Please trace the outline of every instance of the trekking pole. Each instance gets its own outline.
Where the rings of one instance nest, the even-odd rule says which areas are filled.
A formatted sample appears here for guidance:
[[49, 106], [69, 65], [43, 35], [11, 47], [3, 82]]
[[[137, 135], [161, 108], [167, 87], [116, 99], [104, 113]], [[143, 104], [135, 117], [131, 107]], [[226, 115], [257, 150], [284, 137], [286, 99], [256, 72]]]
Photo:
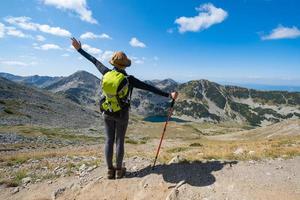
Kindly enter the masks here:
[[161, 147], [162, 141], [163, 140], [167, 125], [169, 120], [171, 116], [173, 111], [173, 107], [175, 102], [175, 99], [173, 99], [171, 103], [171, 105], [169, 111], [164, 127], [161, 137], [160, 141], [156, 154], [154, 162], [152, 167], [152, 171], [154, 169], [158, 155]]

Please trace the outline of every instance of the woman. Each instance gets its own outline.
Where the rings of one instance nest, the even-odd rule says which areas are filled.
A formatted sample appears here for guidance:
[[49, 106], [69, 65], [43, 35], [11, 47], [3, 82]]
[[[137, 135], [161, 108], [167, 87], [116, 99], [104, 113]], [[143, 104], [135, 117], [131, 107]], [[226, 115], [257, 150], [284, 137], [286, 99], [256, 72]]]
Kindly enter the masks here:
[[[106, 162], [108, 169], [107, 175], [108, 179], [121, 178], [125, 175], [126, 169], [122, 168], [122, 164], [124, 155], [124, 140], [127, 128], [129, 116], [129, 104], [120, 110], [117, 114], [112, 112], [106, 111], [104, 113], [104, 121], [106, 138], [105, 147], [105, 156]], [[115, 52], [110, 61], [109, 62], [115, 67], [112, 69], [123, 74], [126, 76], [129, 83], [129, 88], [137, 88], [150, 91], [154, 93], [162, 96], [169, 97], [176, 99], [179, 93], [175, 92], [169, 93], [164, 92], [157, 88], [147, 84], [137, 79], [133, 76], [128, 76], [125, 69], [131, 65], [131, 60], [127, 58], [126, 54], [122, 52]], [[93, 63], [95, 65], [102, 75], [104, 75], [111, 70], [103, 65], [103, 64], [94, 57], [89, 54], [81, 48], [81, 43], [74, 38], [71, 38], [73, 47], [83, 56]], [[114, 167], [112, 162], [113, 154], [113, 149], [115, 138], [116, 140], [116, 167]]]

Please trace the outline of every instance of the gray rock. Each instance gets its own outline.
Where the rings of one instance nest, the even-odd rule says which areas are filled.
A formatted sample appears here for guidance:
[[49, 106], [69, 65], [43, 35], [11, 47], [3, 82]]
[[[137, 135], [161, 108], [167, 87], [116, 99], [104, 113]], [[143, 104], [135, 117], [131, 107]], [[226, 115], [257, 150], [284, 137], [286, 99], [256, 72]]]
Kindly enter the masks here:
[[96, 177], [96, 181], [98, 181], [102, 179], [104, 177], [100, 176], [97, 178]]
[[249, 163], [250, 164], [255, 164], [255, 161], [254, 160], [250, 160]]
[[177, 155], [171, 159], [168, 163], [169, 164], [176, 163], [180, 163], [186, 161], [186, 160], [179, 155]]
[[22, 184], [27, 184], [31, 182], [32, 180], [32, 178], [30, 177], [26, 177], [21, 180]]
[[36, 183], [41, 182], [41, 179], [36, 179], [35, 183], [36, 181]]
[[276, 169], [282, 169], [284, 168], [280, 165], [275, 168]]
[[183, 180], [181, 181], [174, 187], [178, 189], [180, 187], [187, 182], [184, 181], [186, 180]]
[[86, 164], [82, 164], [79, 169], [79, 171], [84, 171], [86, 168]]
[[17, 187], [13, 189], [15, 190], [12, 191], [12, 194], [18, 193], [20, 189], [21, 188]]
[[92, 170], [96, 169], [97, 166], [95, 165], [91, 166], [85, 171], [89, 172], [94, 171]]
[[52, 200], [54, 200], [66, 190], [66, 189], [64, 186], [63, 188], [59, 188], [52, 193]]
[[244, 149], [242, 148], [238, 148], [233, 152], [235, 155], [239, 155], [244, 153]]
[[57, 171], [60, 167], [61, 166], [56, 166], [58, 167], [55, 167], [53, 171]]

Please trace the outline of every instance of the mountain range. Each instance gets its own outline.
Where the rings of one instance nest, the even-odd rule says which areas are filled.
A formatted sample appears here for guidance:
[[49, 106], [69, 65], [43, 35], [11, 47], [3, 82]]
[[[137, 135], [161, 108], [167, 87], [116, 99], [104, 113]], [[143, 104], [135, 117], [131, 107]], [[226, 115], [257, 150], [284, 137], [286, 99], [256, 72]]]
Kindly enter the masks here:
[[[300, 118], [300, 92], [274, 91], [263, 91], [234, 86], [221, 85], [207, 80], [195, 80], [180, 84], [171, 79], [146, 81], [145, 82], [168, 92], [177, 90], [180, 94], [175, 106], [174, 115], [178, 118], [191, 121], [209, 121], [217, 123], [224, 121], [233, 121], [242, 123], [245, 122], [254, 126], [262, 126], [281, 121], [285, 119], [294, 118]], [[98, 110], [98, 100], [101, 95], [101, 80], [92, 74], [85, 71], [79, 71], [67, 77], [53, 77], [41, 76], [21, 77], [5, 73], [0, 73], [0, 76], [19, 84], [26, 85], [26, 90], [32, 90], [32, 86], [37, 87], [39, 91], [44, 91], [39, 93], [42, 97], [44, 94], [51, 95], [64, 99], [89, 110]], [[131, 112], [144, 116], [162, 116], [166, 115], [170, 100], [144, 90], [134, 89], [131, 101]], [[1, 84], [8, 80], [0, 79]]]

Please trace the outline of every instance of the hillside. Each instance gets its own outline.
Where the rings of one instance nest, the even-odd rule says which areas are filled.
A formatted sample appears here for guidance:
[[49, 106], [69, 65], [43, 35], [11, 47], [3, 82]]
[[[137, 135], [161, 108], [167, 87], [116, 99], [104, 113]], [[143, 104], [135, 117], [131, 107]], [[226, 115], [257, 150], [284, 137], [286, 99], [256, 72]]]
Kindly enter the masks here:
[[46, 91], [16, 83], [0, 77], [0, 125], [21, 125], [25, 124], [36, 125], [41, 125], [57, 127], [74, 128], [86, 128], [99, 123], [99, 113], [80, 106], [67, 99]]
[[[241, 123], [245, 122], [253, 126], [262, 126], [278, 122], [287, 119], [298, 119], [300, 116], [300, 92], [274, 91], [262, 91], [234, 86], [225, 86], [206, 80], [199, 80], [191, 81], [182, 84], [178, 83], [171, 79], [155, 80], [146, 82], [163, 90], [169, 92], [176, 90], [180, 93], [179, 98], [175, 105], [175, 109], [174, 116], [181, 119], [191, 121], [207, 121], [214, 122], [233, 121]], [[52, 84], [48, 85], [45, 89], [57, 94], [59, 94], [71, 100], [76, 103], [86, 107], [98, 110], [98, 100], [101, 95], [100, 79], [90, 73], [83, 71], [78, 71], [70, 76], [62, 78]], [[131, 112], [143, 116], [162, 116], [166, 115], [167, 108], [170, 100], [146, 91], [134, 89], [132, 97]]]
[[291, 118], [300, 118], [300, 92], [272, 91], [261, 91], [234, 86], [224, 86], [205, 80], [200, 80], [198, 81], [193, 81], [180, 85], [178, 89], [181, 95], [176, 105], [176, 114], [182, 116], [191, 116], [195, 118], [205, 119], [215, 121], [233, 120], [238, 121], [244, 121], [248, 122], [252, 125], [261, 125], [268, 124]]
[[87, 72], [83, 71], [79, 71], [54, 83], [46, 87], [45, 89], [58, 94], [61, 94], [67, 98], [79, 104], [84, 105], [88, 107], [96, 108], [97, 104], [97, 101], [101, 94], [101, 90], [100, 81], [97, 77]]

